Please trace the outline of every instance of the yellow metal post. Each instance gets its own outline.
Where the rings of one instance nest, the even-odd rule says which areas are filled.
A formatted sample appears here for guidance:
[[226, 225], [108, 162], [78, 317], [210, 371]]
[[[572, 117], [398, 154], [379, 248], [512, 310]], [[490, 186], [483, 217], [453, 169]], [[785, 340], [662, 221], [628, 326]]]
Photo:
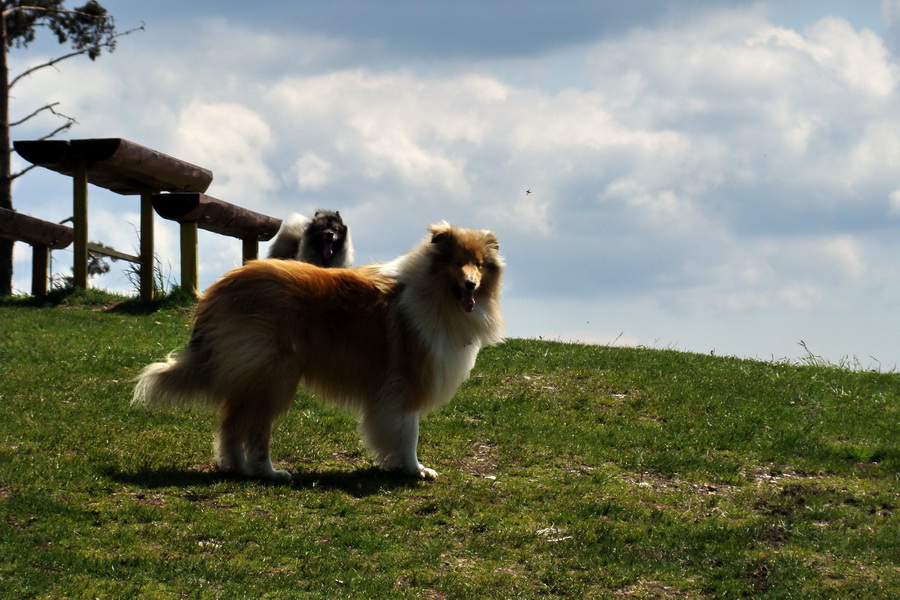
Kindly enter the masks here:
[[153, 299], [154, 289], [154, 213], [152, 203], [152, 192], [148, 191], [141, 194], [140, 253], [140, 294], [142, 300], [149, 301]]
[[88, 264], [88, 186], [87, 167], [82, 164], [75, 168], [73, 175], [73, 210], [74, 240], [73, 250], [74, 254], [73, 261], [73, 284], [76, 289], [86, 289], [88, 280], [87, 268]]
[[181, 284], [184, 289], [196, 293], [198, 289], [198, 227], [196, 223], [181, 223], [180, 227], [181, 259]]

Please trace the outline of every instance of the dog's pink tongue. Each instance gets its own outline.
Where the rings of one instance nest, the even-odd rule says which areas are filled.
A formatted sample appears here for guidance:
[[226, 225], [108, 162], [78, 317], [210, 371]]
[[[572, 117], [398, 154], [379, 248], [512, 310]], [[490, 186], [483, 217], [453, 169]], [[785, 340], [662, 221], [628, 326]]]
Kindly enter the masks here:
[[466, 312], [472, 312], [475, 307], [475, 290], [463, 290], [462, 297], [462, 306]]
[[331, 242], [325, 242], [323, 249], [323, 255], [325, 259], [330, 259], [333, 255], [333, 250]]

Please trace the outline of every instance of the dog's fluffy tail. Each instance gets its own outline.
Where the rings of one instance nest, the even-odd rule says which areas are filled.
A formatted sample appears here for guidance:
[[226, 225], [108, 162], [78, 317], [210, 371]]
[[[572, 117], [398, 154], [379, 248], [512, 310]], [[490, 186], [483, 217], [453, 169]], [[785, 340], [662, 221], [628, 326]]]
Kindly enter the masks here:
[[209, 388], [207, 374], [202, 366], [197, 363], [190, 347], [179, 355], [168, 358], [166, 362], [153, 363], [145, 367], [137, 378], [132, 400], [132, 404], [154, 407], [179, 407], [192, 404], [214, 404], [214, 396]]
[[294, 213], [284, 220], [271, 245], [269, 250], [268, 257], [278, 259], [295, 259], [300, 251], [300, 245], [302, 237], [310, 223], [310, 219], [300, 214]]

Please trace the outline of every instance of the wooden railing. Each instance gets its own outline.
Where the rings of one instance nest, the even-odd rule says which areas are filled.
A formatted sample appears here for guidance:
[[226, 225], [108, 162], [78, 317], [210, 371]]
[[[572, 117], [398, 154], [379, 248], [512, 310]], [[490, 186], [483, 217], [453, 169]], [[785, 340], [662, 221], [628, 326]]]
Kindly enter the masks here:
[[[49, 251], [55, 249], [62, 249], [70, 246], [75, 238], [75, 230], [67, 226], [38, 219], [12, 210], [0, 208], [0, 236], [29, 244], [32, 248], [32, 279], [31, 292], [33, 296], [45, 296], [48, 291], [48, 283]], [[127, 254], [89, 241], [86, 246], [89, 252], [140, 264], [140, 257]]]
[[219, 234], [242, 239], [242, 262], [258, 258], [258, 241], [268, 241], [276, 234], [281, 224], [281, 220], [249, 210], [201, 193], [172, 193], [154, 195], [152, 201], [155, 210], [160, 216], [180, 223], [180, 240], [182, 287], [196, 291], [198, 284], [198, 246], [197, 233], [198, 227]]
[[[88, 250], [139, 264], [141, 298], [147, 300], [153, 298], [154, 240], [154, 210], [162, 217], [181, 223], [182, 286], [195, 292], [198, 286], [197, 227], [242, 239], [244, 261], [258, 256], [258, 242], [272, 239], [280, 226], [281, 221], [205, 195], [214, 175], [211, 171], [120, 138], [105, 139], [17, 141], [14, 146], [19, 156], [34, 164], [73, 178], [73, 228], [48, 222], [13, 211], [0, 209], [0, 235], [30, 244], [33, 249], [32, 295], [46, 295], [49, 250], [67, 247], [74, 242], [73, 281], [76, 288], [87, 288]], [[88, 241], [88, 183], [125, 195], [139, 195], [141, 206], [139, 237], [140, 256], [135, 257]]]
[[0, 236], [6, 237], [29, 244], [32, 248], [32, 277], [31, 292], [33, 296], [42, 296], [47, 294], [49, 254], [50, 249], [59, 249], [67, 247], [71, 244], [74, 238], [74, 230], [69, 227], [45, 221], [10, 210], [0, 208]]

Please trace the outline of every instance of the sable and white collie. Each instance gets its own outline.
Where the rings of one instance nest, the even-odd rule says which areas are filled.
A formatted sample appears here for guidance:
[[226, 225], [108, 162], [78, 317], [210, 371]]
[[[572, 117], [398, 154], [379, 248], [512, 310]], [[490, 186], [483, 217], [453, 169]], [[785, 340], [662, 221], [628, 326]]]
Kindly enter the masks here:
[[359, 434], [381, 467], [430, 480], [438, 474], [417, 460], [419, 418], [449, 401], [471, 370], [481, 347], [502, 340], [503, 323], [499, 306], [503, 265], [496, 236], [489, 231], [456, 228], [444, 222], [429, 227], [429, 234], [417, 248], [389, 263], [346, 269], [326, 269], [294, 261], [259, 259], [227, 273], [202, 296], [196, 310], [193, 334], [187, 347], [164, 362], [147, 365], [138, 378], [132, 402], [150, 405], [181, 405], [200, 401], [218, 408], [219, 421], [215, 444], [217, 468], [285, 482], [292, 480], [289, 471], [273, 469], [269, 454], [270, 438], [274, 421], [289, 409], [298, 384], [312, 394], [355, 411], [359, 418]]

